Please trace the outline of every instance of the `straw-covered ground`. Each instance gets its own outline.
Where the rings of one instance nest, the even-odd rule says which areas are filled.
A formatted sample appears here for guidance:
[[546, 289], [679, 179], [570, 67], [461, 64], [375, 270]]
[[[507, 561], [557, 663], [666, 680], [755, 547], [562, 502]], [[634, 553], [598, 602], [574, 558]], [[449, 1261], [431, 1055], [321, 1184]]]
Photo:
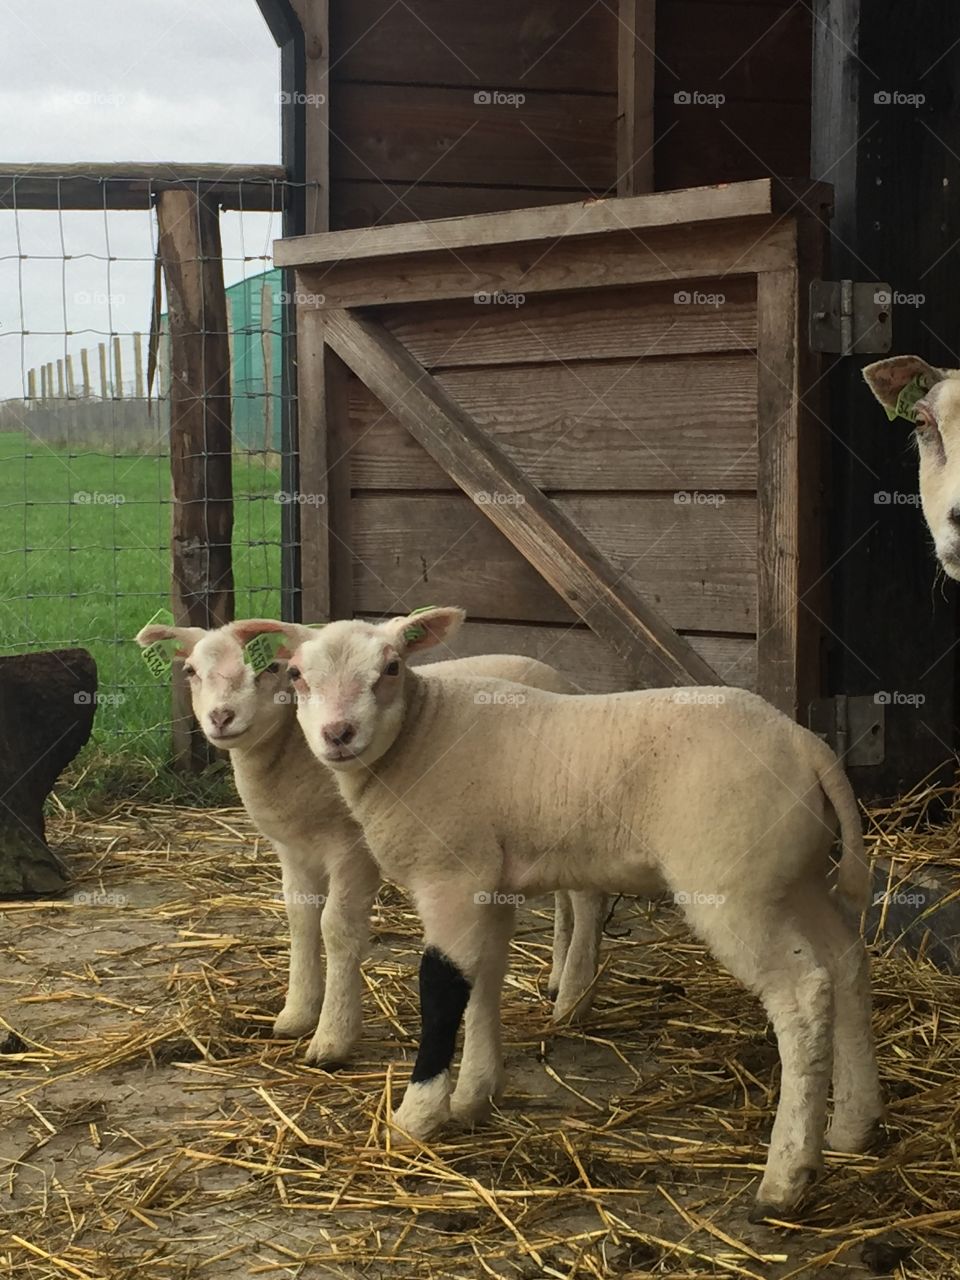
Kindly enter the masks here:
[[[875, 947], [876, 1024], [890, 1113], [881, 1146], [869, 1157], [832, 1156], [805, 1212], [784, 1226], [749, 1226], [745, 1217], [761, 1169], [777, 1085], [777, 1055], [759, 1007], [690, 940], [671, 908], [621, 902], [610, 921], [596, 1009], [584, 1029], [555, 1029], [545, 997], [550, 920], [547, 902], [525, 911], [504, 1004], [510, 1086], [500, 1111], [477, 1131], [444, 1134], [424, 1150], [391, 1149], [382, 1121], [410, 1071], [417, 1028], [418, 923], [395, 889], [384, 889], [373, 923], [374, 951], [366, 966], [368, 1026], [356, 1064], [334, 1075], [304, 1066], [299, 1046], [270, 1039], [271, 1016], [282, 1000], [287, 938], [275, 861], [241, 813], [143, 805], [92, 821], [62, 811], [51, 831], [78, 875], [75, 897], [56, 902], [0, 904], [0, 1012], [9, 1031], [0, 1049], [0, 1275], [22, 1280], [319, 1277], [536, 1277], [960, 1275], [960, 1163], [957, 1148], [960, 981], [919, 961]], [[924, 795], [871, 819], [873, 849], [925, 862], [954, 855], [960, 823], [923, 830]]]

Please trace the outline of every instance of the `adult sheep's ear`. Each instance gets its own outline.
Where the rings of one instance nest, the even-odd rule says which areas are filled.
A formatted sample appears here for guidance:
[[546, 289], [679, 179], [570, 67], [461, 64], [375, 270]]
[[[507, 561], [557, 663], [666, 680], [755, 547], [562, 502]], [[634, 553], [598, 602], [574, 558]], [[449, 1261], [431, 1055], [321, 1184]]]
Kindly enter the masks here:
[[267, 619], [247, 619], [234, 622], [231, 626], [232, 632], [243, 648], [257, 636], [267, 634], [276, 634], [283, 637], [275, 651], [275, 657], [282, 659], [289, 659], [297, 647], [306, 640], [317, 637], [317, 630], [300, 624]]
[[946, 376], [948, 371], [932, 366], [917, 355], [893, 357], [870, 364], [863, 369], [863, 377], [877, 399], [891, 415], [895, 413], [901, 391], [914, 378], [919, 377], [925, 385], [923, 390], [928, 391]]
[[148, 624], [141, 629], [135, 637], [136, 641], [142, 648], [146, 648], [158, 641], [174, 640], [178, 643], [173, 657], [184, 658], [189, 657], [197, 643], [206, 633], [202, 627], [178, 627], [161, 624]]
[[405, 655], [430, 648], [450, 640], [462, 626], [466, 616], [465, 610], [455, 607], [433, 607], [392, 619], [384, 625], [397, 652]]

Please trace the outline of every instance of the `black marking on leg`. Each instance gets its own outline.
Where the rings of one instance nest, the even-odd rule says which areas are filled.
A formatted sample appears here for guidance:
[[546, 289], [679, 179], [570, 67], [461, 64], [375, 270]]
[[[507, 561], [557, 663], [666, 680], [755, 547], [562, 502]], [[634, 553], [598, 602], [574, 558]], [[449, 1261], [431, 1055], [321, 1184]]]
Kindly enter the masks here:
[[454, 1054], [457, 1033], [470, 996], [471, 985], [458, 966], [434, 947], [427, 947], [422, 955], [419, 982], [422, 1024], [420, 1044], [410, 1083], [420, 1083], [430, 1080], [450, 1068]]

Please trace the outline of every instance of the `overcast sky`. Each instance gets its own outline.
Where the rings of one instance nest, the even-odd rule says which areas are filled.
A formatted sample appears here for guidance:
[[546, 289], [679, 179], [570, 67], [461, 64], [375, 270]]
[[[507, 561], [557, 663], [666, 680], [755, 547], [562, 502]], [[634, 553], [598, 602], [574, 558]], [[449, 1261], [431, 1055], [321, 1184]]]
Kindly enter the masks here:
[[[0, 163], [107, 161], [157, 161], [273, 163], [279, 162], [279, 55], [255, 0], [0, 0]], [[80, 348], [93, 348], [109, 332], [148, 331], [155, 230], [150, 212], [63, 213], [0, 210], [0, 399], [22, 395], [27, 369], [71, 352], [78, 369]], [[227, 283], [264, 270], [280, 221], [268, 215], [226, 213], [221, 218]]]

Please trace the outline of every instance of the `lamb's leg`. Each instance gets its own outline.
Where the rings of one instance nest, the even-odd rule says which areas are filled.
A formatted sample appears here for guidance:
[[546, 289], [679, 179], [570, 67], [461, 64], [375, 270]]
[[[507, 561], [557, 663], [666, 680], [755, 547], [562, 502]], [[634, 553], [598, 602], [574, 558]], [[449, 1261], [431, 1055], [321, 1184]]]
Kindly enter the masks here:
[[481, 957], [466, 1009], [463, 1047], [460, 1068], [450, 1105], [453, 1117], [475, 1122], [483, 1119], [489, 1112], [491, 1102], [501, 1095], [505, 1080], [502, 1041], [501, 996], [509, 959], [509, 942], [513, 932], [515, 912], [512, 906], [491, 903], [486, 909], [490, 914], [488, 946]]
[[758, 901], [739, 893], [720, 904], [687, 906], [684, 913], [724, 965], [749, 988], [760, 995], [776, 1033], [782, 1067], [779, 1103], [770, 1139], [768, 1158], [752, 1215], [756, 1220], [788, 1212], [798, 1201], [808, 1183], [821, 1167], [832, 1051], [833, 1017], [833, 982], [829, 960], [821, 941], [812, 935], [788, 904]]
[[605, 895], [583, 892], [573, 892], [568, 896], [572, 904], [573, 918], [572, 937], [563, 964], [553, 1017], [555, 1021], [580, 1019], [588, 1012], [593, 1002], [603, 927], [607, 911], [607, 900]]
[[[416, 1062], [404, 1098], [392, 1117], [393, 1126], [416, 1138], [426, 1137], [450, 1117], [450, 1072], [459, 1026], [481, 968], [488, 966], [491, 979], [495, 973], [494, 950], [506, 947], [510, 931], [501, 924], [504, 908], [492, 903], [490, 893], [477, 893], [474, 878], [468, 882], [442, 883], [414, 889], [414, 897], [424, 926], [425, 946], [420, 969], [421, 1038]], [[482, 984], [479, 1010], [485, 1011], [484, 1021], [488, 1020], [492, 982], [486, 978]], [[479, 1042], [470, 1052], [481, 1076], [480, 1059], [493, 1057], [480, 1052]]]
[[552, 967], [548, 983], [548, 997], [555, 1002], [559, 994], [564, 967], [573, 934], [575, 920], [572, 896], [568, 891], [558, 890], [554, 895], [555, 908], [552, 959]]
[[323, 1000], [323, 978], [321, 936], [321, 913], [327, 886], [325, 866], [314, 850], [306, 852], [278, 846], [277, 851], [281, 865], [282, 885], [290, 935], [290, 954], [287, 993], [284, 1007], [274, 1022], [273, 1035], [283, 1038], [297, 1038], [311, 1032], [316, 1026]]
[[322, 912], [321, 923], [327, 966], [323, 1004], [315, 1032], [306, 1052], [306, 1062], [316, 1065], [333, 1065], [347, 1060], [362, 1031], [362, 985], [361, 964], [368, 951], [371, 907], [379, 884], [379, 872], [363, 845], [352, 841], [344, 855], [331, 860], [328, 896]]

